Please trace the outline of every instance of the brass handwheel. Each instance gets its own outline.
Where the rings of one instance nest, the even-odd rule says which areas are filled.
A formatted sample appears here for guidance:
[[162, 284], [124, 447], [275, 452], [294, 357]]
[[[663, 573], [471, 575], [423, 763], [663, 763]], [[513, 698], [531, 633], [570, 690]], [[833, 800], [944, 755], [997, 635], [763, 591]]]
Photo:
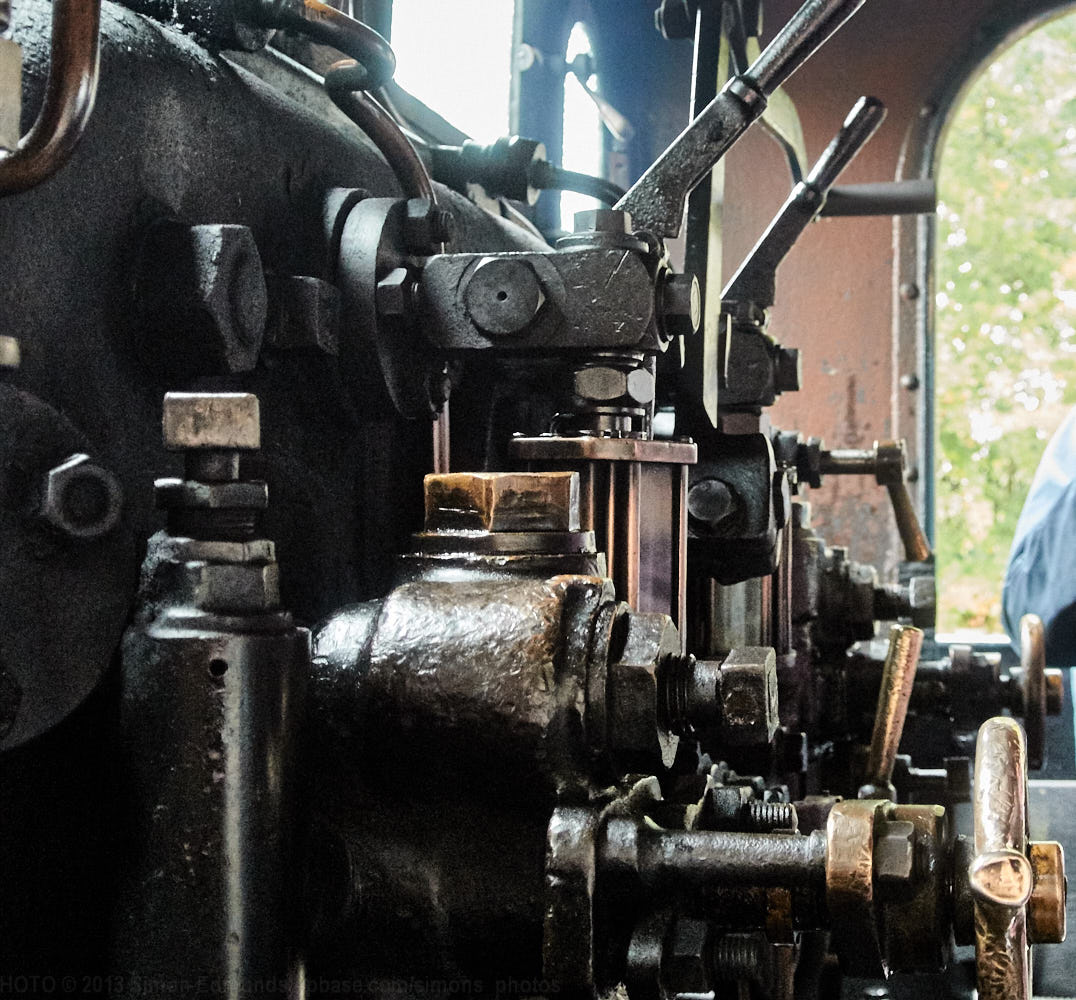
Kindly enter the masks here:
[[980, 729], [976, 748], [974, 822], [974, 857], [968, 874], [974, 901], [977, 979], [979, 1000], [1031, 1000], [1031, 943], [1059, 943], [1065, 936], [1065, 883], [1063, 853], [1059, 843], [1029, 844], [1027, 782], [1028, 752], [1024, 732], [1014, 719], [997, 717], [987, 720]]

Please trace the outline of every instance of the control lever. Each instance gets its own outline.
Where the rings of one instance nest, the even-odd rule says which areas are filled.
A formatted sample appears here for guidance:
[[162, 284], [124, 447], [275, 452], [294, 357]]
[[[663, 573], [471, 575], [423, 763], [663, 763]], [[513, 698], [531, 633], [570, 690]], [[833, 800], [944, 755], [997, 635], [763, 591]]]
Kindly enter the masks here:
[[721, 299], [752, 303], [762, 309], [772, 307], [775, 297], [775, 276], [777, 268], [804, 230], [825, 206], [829, 190], [842, 172], [876, 131], [885, 118], [885, 106], [875, 98], [864, 96], [854, 106], [839, 131], [804, 181], [797, 184], [763, 236], [723, 292]]
[[891, 779], [915, 678], [916, 670], [924, 636], [923, 631], [915, 627], [896, 624], [890, 628], [888, 651], [884, 666], [866, 772], [867, 782], [858, 790], [858, 799], [888, 799], [895, 802], [896, 795]]
[[[889, 493], [899, 533], [905, 549], [905, 560], [912, 562], [926, 562], [932, 557], [931, 549], [920, 524], [904, 481], [904, 442], [876, 442], [872, 449], [819, 450], [817, 475], [808, 474], [805, 481], [817, 486], [823, 474], [873, 474], [878, 484], [886, 486]], [[809, 452], [815, 442], [811, 441], [807, 446]]]
[[675, 237], [680, 233], [686, 197], [765, 109], [768, 95], [783, 83], [835, 33], [841, 25], [861, 7], [866, 0], [808, 0], [744, 73], [733, 78], [637, 181], [615, 207], [630, 213], [635, 227], [659, 237]]

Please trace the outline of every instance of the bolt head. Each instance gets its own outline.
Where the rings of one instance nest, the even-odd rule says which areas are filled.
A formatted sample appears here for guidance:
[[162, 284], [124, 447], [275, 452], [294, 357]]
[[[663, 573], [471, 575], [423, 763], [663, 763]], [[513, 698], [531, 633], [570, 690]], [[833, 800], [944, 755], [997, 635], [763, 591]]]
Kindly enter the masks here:
[[772, 742], [779, 724], [776, 661], [775, 651], [769, 647], [745, 647], [731, 651], [722, 664], [720, 693], [722, 710], [721, 737], [729, 746], [761, 746]]
[[736, 501], [731, 489], [723, 480], [709, 477], [695, 482], [688, 491], [687, 506], [689, 517], [699, 525], [712, 529], [732, 515], [736, 509]]
[[378, 312], [383, 316], [403, 317], [410, 313], [413, 301], [414, 280], [407, 268], [399, 267], [394, 269], [379, 282], [376, 288], [375, 297]]
[[260, 448], [260, 410], [257, 396], [249, 393], [167, 393], [164, 398], [162, 423], [164, 444], [167, 450], [213, 449], [254, 450]]
[[260, 354], [268, 310], [268, 295], [261, 260], [253, 234], [247, 226], [224, 224], [189, 226], [175, 220], [165, 220], [154, 225], [141, 252], [142, 268], [138, 281], [139, 297], [144, 318], [168, 342], [163, 353], [186, 370], [214, 374], [223, 371], [233, 373], [252, 371]]
[[799, 391], [801, 384], [801, 361], [799, 349], [782, 347], [777, 350], [775, 362], [775, 390], [781, 393]]
[[663, 331], [669, 339], [676, 337], [690, 337], [698, 331], [702, 321], [702, 310], [701, 293], [697, 278], [692, 274], [680, 274], [669, 272], [662, 284], [659, 309]]
[[578, 234], [595, 232], [618, 235], [630, 234], [632, 224], [630, 214], [624, 211], [613, 209], [605, 208], [577, 212], [574, 216], [574, 232]]
[[75, 454], [47, 473], [40, 515], [46, 523], [71, 538], [90, 540], [104, 536], [113, 529], [119, 520], [122, 509], [123, 495], [121, 485], [110, 472], [95, 463], [86, 454]]
[[916, 839], [914, 822], [904, 820], [893, 820], [876, 824], [877, 828], [873, 849], [873, 868], [875, 877], [882, 883], [898, 885], [909, 882], [914, 872], [914, 863]]

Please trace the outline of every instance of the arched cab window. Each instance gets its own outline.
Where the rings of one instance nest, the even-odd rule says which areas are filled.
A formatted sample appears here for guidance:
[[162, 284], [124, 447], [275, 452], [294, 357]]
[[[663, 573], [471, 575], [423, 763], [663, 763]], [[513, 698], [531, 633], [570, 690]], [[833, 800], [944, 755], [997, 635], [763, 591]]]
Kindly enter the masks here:
[[[1047, 442], [1076, 404], [1076, 13], [1070, 3], [1029, 24], [1013, 25], [1002, 40], [977, 53], [973, 71], [954, 83], [923, 148], [923, 165], [938, 178], [938, 218], [919, 223], [923, 252], [920, 286], [926, 289], [919, 316], [926, 384], [921, 441], [932, 453], [922, 465], [934, 473], [925, 485], [925, 509], [932, 515], [939, 586], [939, 632], [973, 631], [997, 636], [1015, 627], [1003, 617], [1001, 583], [1014, 539], [1032, 526], [1020, 515]], [[1076, 456], [1071, 470], [1055, 470], [1076, 480]]]

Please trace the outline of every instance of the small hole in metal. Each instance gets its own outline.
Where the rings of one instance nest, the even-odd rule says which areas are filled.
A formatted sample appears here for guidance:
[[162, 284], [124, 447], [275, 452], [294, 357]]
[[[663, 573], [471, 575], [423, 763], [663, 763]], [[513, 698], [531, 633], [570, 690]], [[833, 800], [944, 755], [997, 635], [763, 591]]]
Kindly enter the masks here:
[[222, 659], [217, 658], [210, 661], [209, 666], [209, 674], [215, 678], [222, 678], [228, 669], [228, 662]]
[[497, 300], [503, 302], [508, 298], [508, 292], [502, 289], [498, 291], [496, 296]]

